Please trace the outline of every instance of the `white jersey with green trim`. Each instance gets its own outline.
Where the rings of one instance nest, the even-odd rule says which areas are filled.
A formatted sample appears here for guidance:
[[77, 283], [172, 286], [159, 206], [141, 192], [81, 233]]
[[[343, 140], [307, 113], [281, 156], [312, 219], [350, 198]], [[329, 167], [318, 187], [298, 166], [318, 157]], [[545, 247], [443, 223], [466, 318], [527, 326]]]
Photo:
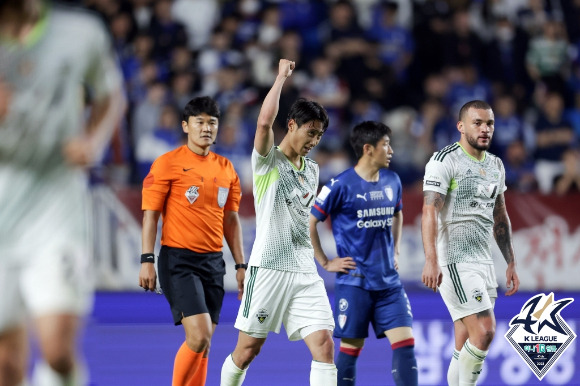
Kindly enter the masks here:
[[438, 229], [437, 248], [439, 264], [443, 266], [456, 263], [473, 262], [492, 264], [491, 245], [493, 241], [493, 214], [496, 198], [506, 190], [505, 181], [505, 170], [501, 160], [490, 153], [486, 152], [483, 160], [479, 161], [465, 152], [462, 146], [458, 143], [454, 143], [435, 153], [427, 163], [423, 183], [423, 191], [434, 191], [446, 195], [445, 203], [439, 214], [438, 221]]
[[0, 37], [0, 79], [10, 95], [7, 114], [0, 118], [0, 229], [1, 262], [3, 256], [25, 250], [41, 249], [58, 233], [70, 238], [72, 243], [87, 236], [86, 216], [88, 196], [85, 171], [66, 165], [62, 151], [64, 143], [71, 138], [84, 134], [84, 106], [85, 90], [95, 102], [101, 100], [120, 88], [122, 79], [113, 58], [109, 37], [101, 21], [95, 16], [83, 10], [47, 5], [41, 18], [24, 43]]
[[319, 172], [318, 165], [311, 159], [302, 156], [302, 168], [299, 170], [292, 164], [278, 147], [273, 147], [264, 158], [254, 149], [252, 155], [253, 185], [254, 201], [256, 216], [256, 235], [249, 262], [249, 266], [257, 266], [275, 270], [313, 273], [317, 272], [314, 260], [314, 252], [311, 242], [309, 228], [309, 219], [310, 209], [314, 202], [318, 185]]

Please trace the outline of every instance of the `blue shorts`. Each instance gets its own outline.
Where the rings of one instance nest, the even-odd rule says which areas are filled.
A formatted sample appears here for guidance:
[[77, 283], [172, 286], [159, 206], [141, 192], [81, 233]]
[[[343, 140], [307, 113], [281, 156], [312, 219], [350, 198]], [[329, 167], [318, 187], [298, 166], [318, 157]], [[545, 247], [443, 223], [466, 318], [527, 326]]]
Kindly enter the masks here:
[[335, 321], [334, 338], [368, 338], [368, 323], [372, 324], [377, 338], [384, 338], [387, 330], [399, 327], [412, 327], [412, 314], [411, 307], [406, 294], [402, 286], [390, 289], [375, 291], [370, 291], [355, 286], [335, 284], [335, 300], [334, 315]]

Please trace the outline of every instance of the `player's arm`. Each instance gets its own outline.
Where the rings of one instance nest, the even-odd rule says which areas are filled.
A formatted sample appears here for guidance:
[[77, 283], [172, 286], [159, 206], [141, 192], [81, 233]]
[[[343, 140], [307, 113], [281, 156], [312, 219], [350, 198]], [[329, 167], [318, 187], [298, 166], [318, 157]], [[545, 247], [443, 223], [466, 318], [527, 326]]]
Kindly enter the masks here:
[[335, 272], [348, 273], [349, 270], [356, 268], [356, 264], [352, 258], [353, 257], [337, 257], [331, 260], [327, 257], [322, 248], [319, 235], [317, 228], [319, 221], [316, 217], [310, 214], [309, 225], [311, 240], [314, 251], [315, 258], [324, 269], [330, 272]]
[[70, 140], [65, 143], [63, 149], [63, 153], [68, 162], [73, 165], [84, 166], [88, 166], [93, 164], [101, 159], [112, 136], [120, 121], [125, 110], [126, 105], [124, 96], [120, 86], [108, 95], [99, 100], [92, 102], [90, 106], [90, 114], [87, 123], [84, 135]]
[[424, 191], [424, 200], [423, 204], [421, 225], [423, 246], [426, 259], [422, 275], [422, 282], [428, 287], [432, 289], [436, 292], [437, 288], [442, 282], [442, 273], [438, 263], [437, 250], [436, 246], [438, 227], [438, 215], [442, 208], [445, 202], [445, 195], [439, 192], [429, 191]]
[[266, 156], [272, 147], [274, 142], [274, 138], [273, 125], [279, 109], [279, 101], [282, 88], [287, 77], [291, 76], [292, 72], [295, 67], [295, 62], [284, 59], [281, 59], [279, 63], [279, 71], [275, 81], [272, 87], [265, 98], [258, 117], [254, 143], [254, 147], [261, 156]]
[[399, 268], [398, 262], [400, 251], [400, 243], [402, 235], [403, 219], [403, 214], [402, 209], [393, 215], [392, 232], [394, 244], [394, 261], [395, 269], [398, 270]]
[[507, 211], [504, 194], [502, 193], [497, 196], [495, 203], [493, 214], [494, 221], [493, 230], [494, 237], [499, 248], [507, 264], [506, 277], [506, 286], [508, 290], [505, 295], [509, 296], [517, 292], [520, 282], [516, 270], [516, 264], [515, 255], [513, 247], [511, 223]]
[[[241, 224], [239, 217], [238, 212], [230, 210], [225, 210], [223, 227], [224, 231], [224, 236], [231, 252], [234, 260], [236, 264], [243, 264], [244, 262], [243, 244]], [[238, 300], [241, 300], [243, 292], [243, 286], [246, 270], [242, 268], [236, 270], [236, 279], [238, 287]]]
[[[142, 240], [142, 254], [150, 253], [154, 253], [155, 243], [157, 235], [157, 225], [161, 212], [152, 210], [144, 210], [143, 215]], [[154, 264], [146, 262], [141, 264], [139, 275], [139, 286], [147, 290], [155, 291], [156, 286], [156, 281], [157, 277]]]

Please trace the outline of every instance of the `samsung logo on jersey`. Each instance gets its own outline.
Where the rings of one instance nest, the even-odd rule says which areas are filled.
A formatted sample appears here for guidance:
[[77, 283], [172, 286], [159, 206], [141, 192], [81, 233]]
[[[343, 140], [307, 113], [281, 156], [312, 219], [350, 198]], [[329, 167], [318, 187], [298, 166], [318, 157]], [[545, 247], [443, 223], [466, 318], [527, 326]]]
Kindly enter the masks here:
[[369, 209], [359, 210], [357, 212], [357, 217], [360, 218], [376, 216], [391, 215], [395, 214], [394, 213], [394, 207], [379, 207], [375, 208], [371, 208]]

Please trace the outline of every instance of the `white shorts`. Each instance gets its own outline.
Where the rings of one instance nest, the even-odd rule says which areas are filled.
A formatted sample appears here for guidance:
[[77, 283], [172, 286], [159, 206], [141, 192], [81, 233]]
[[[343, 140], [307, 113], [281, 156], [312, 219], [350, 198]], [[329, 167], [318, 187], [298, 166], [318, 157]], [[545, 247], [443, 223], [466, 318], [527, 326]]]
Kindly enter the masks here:
[[492, 309], [497, 293], [497, 284], [495, 272], [493, 264], [467, 263], [458, 263], [456, 264], [451, 264], [442, 267], [443, 279], [439, 289], [442, 297], [451, 315], [453, 322], [462, 318], [488, 309]]
[[236, 321], [235, 327], [251, 336], [258, 338], [265, 338], [270, 331], [279, 333], [282, 323], [284, 324], [289, 340], [293, 341], [302, 339], [312, 332], [325, 329], [334, 331], [334, 321], [331, 308], [323, 280], [317, 273], [302, 273], [273, 270], [251, 266], [248, 270], [245, 282], [244, 293]]
[[85, 248], [48, 248], [36, 254], [15, 257], [11, 260], [22, 262], [0, 265], [0, 332], [18, 325], [25, 321], [27, 316], [35, 317], [59, 313], [71, 313], [81, 316], [86, 314], [92, 309], [94, 283], [92, 279], [94, 275], [90, 270], [90, 260]]

